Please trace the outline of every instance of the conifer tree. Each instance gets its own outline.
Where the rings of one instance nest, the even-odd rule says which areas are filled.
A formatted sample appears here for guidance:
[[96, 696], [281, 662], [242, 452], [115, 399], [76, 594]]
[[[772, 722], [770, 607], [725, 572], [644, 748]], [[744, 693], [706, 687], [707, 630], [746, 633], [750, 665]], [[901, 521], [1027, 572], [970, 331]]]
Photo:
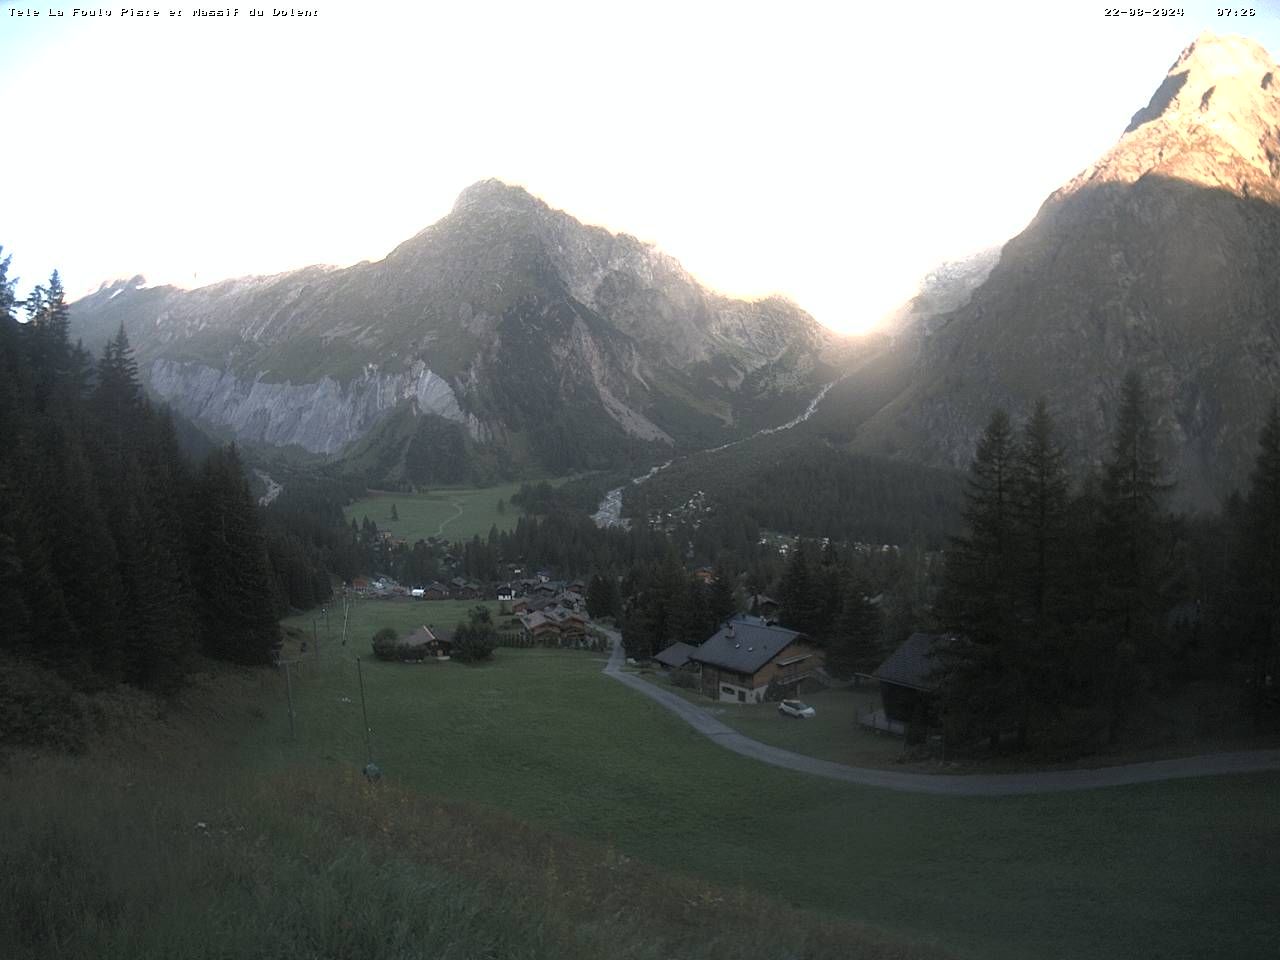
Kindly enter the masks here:
[[1017, 636], [1012, 606], [1017, 555], [1015, 535], [1015, 446], [1009, 417], [1003, 410], [995, 410], [978, 442], [965, 489], [965, 536], [954, 539], [947, 557], [946, 584], [940, 610], [945, 627], [961, 634], [961, 642], [947, 650], [940, 662], [945, 708], [953, 725], [985, 734], [995, 745], [1001, 730], [1020, 716], [1025, 682], [1017, 668], [1015, 649]]
[[13, 310], [16, 304], [14, 293], [14, 288], [16, 284], [16, 278], [9, 278], [8, 274], [11, 261], [11, 255], [4, 255], [3, 246], [0, 246], [0, 324], [15, 320]]
[[882, 621], [879, 609], [871, 603], [866, 582], [861, 577], [853, 576], [844, 590], [841, 610], [833, 627], [826, 660], [827, 669], [837, 678], [846, 679], [873, 671], [883, 658], [881, 645]]
[[1033, 712], [1055, 721], [1066, 697], [1068, 670], [1064, 622], [1068, 590], [1064, 562], [1069, 484], [1065, 468], [1065, 456], [1054, 435], [1054, 425], [1042, 397], [1021, 431], [1013, 462], [1013, 512], [1015, 547], [1014, 637], [1009, 655], [1024, 683], [1017, 723], [1020, 746], [1028, 745]]
[[208, 456], [199, 479], [201, 511], [194, 566], [195, 583], [202, 607], [202, 634], [205, 650], [213, 656], [245, 664], [268, 663], [279, 638], [270, 571], [252, 499], [234, 443]]
[[1273, 402], [1259, 437], [1259, 450], [1242, 510], [1242, 523], [1239, 535], [1240, 548], [1236, 561], [1235, 575], [1247, 615], [1244, 626], [1251, 670], [1250, 708], [1255, 727], [1262, 727], [1268, 707], [1280, 707], [1280, 405]]
[[701, 639], [706, 640], [718, 629], [720, 624], [729, 619], [737, 612], [737, 605], [727, 569], [718, 568], [715, 577], [708, 586], [705, 599], [708, 616], [708, 624], [710, 628]]
[[802, 541], [797, 543], [789, 559], [780, 587], [780, 619], [783, 626], [800, 632], [818, 640], [821, 627], [824, 601], [822, 590], [821, 568], [810, 562], [809, 550], [806, 544]]
[[1013, 495], [1011, 504], [1016, 537], [1022, 557], [1018, 564], [1019, 612], [1040, 625], [1055, 612], [1063, 597], [1064, 586], [1061, 559], [1065, 537], [1069, 484], [1065, 467], [1065, 456], [1054, 435], [1054, 426], [1044, 400], [1040, 399], [1022, 430], [1013, 461]]
[[1103, 594], [1100, 600], [1104, 646], [1094, 654], [1093, 672], [1098, 696], [1109, 704], [1111, 717], [1109, 737], [1114, 743], [1138, 689], [1153, 682], [1160, 668], [1161, 553], [1168, 530], [1162, 503], [1170, 487], [1158, 452], [1147, 393], [1139, 375], [1132, 370], [1125, 378], [1110, 453], [1103, 466], [1101, 493], [1101, 564], [1105, 573]]
[[137, 365], [122, 322], [117, 332], [107, 343], [97, 369], [97, 385], [95, 393], [95, 401], [100, 416], [119, 433], [128, 433], [138, 426], [138, 413], [145, 403], [138, 375]]

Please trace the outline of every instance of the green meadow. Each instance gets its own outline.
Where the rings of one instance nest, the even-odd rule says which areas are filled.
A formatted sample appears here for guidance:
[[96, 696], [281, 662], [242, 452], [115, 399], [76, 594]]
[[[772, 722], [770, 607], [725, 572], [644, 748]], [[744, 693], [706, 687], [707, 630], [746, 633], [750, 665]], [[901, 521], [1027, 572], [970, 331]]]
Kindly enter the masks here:
[[[456, 624], [473, 604], [380, 600], [354, 606], [347, 647], [326, 636], [301, 655], [298, 632], [290, 631], [293, 735], [283, 672], [214, 666], [173, 702], [127, 693], [101, 695], [95, 710], [108, 735], [86, 756], [8, 756], [0, 765], [0, 956], [29, 958], [511, 958], [791, 960], [1002, 958], [1269, 958], [1275, 956], [1275, 891], [1280, 889], [1280, 773], [1197, 779], [1056, 795], [998, 798], [916, 796], [834, 782], [763, 765], [720, 748], [650, 701], [602, 674], [604, 656], [570, 651], [499, 649], [489, 664], [385, 664], [368, 656], [368, 639], [377, 627]], [[826, 755], [839, 748], [838, 703], [817, 698], [819, 720], [783, 723], [768, 709], [732, 716], [739, 728], [787, 746]], [[372, 785], [359, 772], [371, 758], [383, 773]], [[312, 613], [285, 622], [309, 631]]]
[[[752, 896], [887, 931], [890, 937], [939, 946], [964, 958], [1274, 956], [1274, 891], [1280, 888], [1280, 774], [1181, 781], [1060, 795], [982, 799], [915, 796], [833, 782], [771, 768], [722, 750], [646, 699], [602, 675], [603, 656], [562, 651], [500, 649], [491, 665], [363, 663], [373, 756], [389, 783], [421, 794], [504, 814], [610, 848], [688, 880], [733, 886]], [[282, 683], [266, 716], [241, 746], [241, 764], [269, 772], [330, 762], [346, 770], [365, 761], [356, 667], [348, 652], [329, 648], [322, 659], [304, 663], [294, 683], [298, 740], [289, 741]]]
[[[510, 503], [511, 496], [520, 490], [520, 482], [484, 488], [466, 487], [434, 489], [425, 493], [401, 493], [373, 491], [344, 509], [345, 518], [360, 524], [366, 516], [380, 528], [411, 543], [432, 536], [443, 537], [453, 541], [470, 539], [477, 534], [484, 539], [494, 526], [500, 531], [513, 529], [522, 511]], [[399, 520], [393, 520], [390, 513], [394, 504]], [[504, 503], [504, 510], [498, 510], [499, 499]]]
[[[220, 665], [168, 703], [129, 691], [99, 695], [94, 710], [108, 732], [87, 755], [0, 754], [0, 954], [18, 960], [314, 960], [321, 957], [369, 960], [665, 960], [774, 960], [801, 954], [814, 960], [941, 960], [949, 954], [845, 921], [655, 868], [616, 849], [529, 823], [490, 805], [447, 800], [440, 791], [414, 789], [391, 777], [369, 784], [347, 757], [307, 757], [272, 718], [282, 689], [280, 675]], [[297, 681], [307, 737], [318, 693], [345, 689], [314, 682], [305, 665]]]
[[[347, 623], [347, 656], [369, 655], [372, 635], [383, 627], [391, 627], [404, 634], [424, 625], [435, 629], [450, 630], [466, 620], [471, 610], [478, 605], [487, 606], [497, 624], [505, 622], [497, 601], [468, 601], [454, 600], [430, 601], [409, 599], [356, 598], [349, 608]], [[340, 600], [328, 607], [328, 629], [324, 615], [314, 610], [282, 620], [283, 627], [299, 629], [308, 640], [318, 636], [322, 654], [328, 655], [327, 645], [333, 644], [335, 657], [344, 653], [340, 650], [343, 624], [343, 608]], [[293, 644], [287, 638], [286, 649], [294, 653]]]

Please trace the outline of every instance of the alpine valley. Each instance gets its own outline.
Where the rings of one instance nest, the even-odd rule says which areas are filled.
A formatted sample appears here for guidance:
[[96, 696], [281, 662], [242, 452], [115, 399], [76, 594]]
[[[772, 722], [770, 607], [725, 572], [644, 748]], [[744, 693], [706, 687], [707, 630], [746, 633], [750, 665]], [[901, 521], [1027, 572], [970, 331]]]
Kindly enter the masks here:
[[1148, 389], [1165, 460], [1183, 506], [1212, 506], [1246, 481], [1263, 419], [1280, 380], [1280, 69], [1253, 40], [1204, 34], [1185, 50], [1109, 152], [1048, 198], [1026, 229], [1005, 245], [937, 269], [879, 333], [842, 341], [784, 298], [742, 302], [707, 291], [673, 259], [632, 238], [580, 223], [519, 189], [490, 179], [464, 190], [451, 213], [377, 262], [234, 280], [191, 291], [119, 281], [72, 305], [73, 331], [94, 351], [123, 323], [153, 392], [196, 421], [239, 439], [337, 456], [377, 483], [445, 482], [585, 469], [639, 467], [746, 439], [712, 458], [696, 458], [665, 474], [663, 487], [676, 499], [778, 461], [778, 437], [753, 433], [791, 421], [834, 380], [815, 416], [792, 431], [788, 442], [850, 462], [897, 460], [949, 471], [965, 468], [992, 409], [1003, 406], [1017, 420], [1043, 395], [1077, 474], [1103, 459], [1124, 376], [1134, 369]]

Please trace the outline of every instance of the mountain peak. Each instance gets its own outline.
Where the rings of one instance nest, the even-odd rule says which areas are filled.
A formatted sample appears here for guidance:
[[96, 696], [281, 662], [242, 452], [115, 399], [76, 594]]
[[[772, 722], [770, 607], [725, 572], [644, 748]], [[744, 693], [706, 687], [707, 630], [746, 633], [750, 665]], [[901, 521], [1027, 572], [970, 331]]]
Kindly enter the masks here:
[[1171, 69], [1170, 74], [1185, 70], [1191, 74], [1202, 74], [1207, 78], [1218, 80], [1230, 76], [1240, 76], [1256, 79], [1274, 67], [1271, 56], [1263, 46], [1254, 40], [1242, 36], [1220, 35], [1205, 30], [1183, 51]]
[[457, 213], [478, 207], [507, 209], [524, 208], [541, 205], [541, 202], [522, 187], [508, 184], [498, 178], [488, 178], [476, 182], [465, 188], [456, 200], [451, 212]]
[[1240, 36], [1221, 36], [1207, 32], [1202, 34], [1181, 53], [1147, 106], [1135, 114], [1125, 132], [1130, 133], [1151, 122], [1162, 119], [1172, 123], [1182, 119], [1193, 119], [1208, 113], [1240, 113], [1246, 111], [1255, 113], [1276, 98], [1276, 67], [1267, 51], [1255, 41]]
[[1248, 38], [1203, 33], [1181, 53], [1146, 106], [1136, 113], [1115, 147], [1055, 196], [1058, 200], [1088, 185], [1135, 182], [1150, 174], [1280, 204], [1280, 68], [1263, 47]]

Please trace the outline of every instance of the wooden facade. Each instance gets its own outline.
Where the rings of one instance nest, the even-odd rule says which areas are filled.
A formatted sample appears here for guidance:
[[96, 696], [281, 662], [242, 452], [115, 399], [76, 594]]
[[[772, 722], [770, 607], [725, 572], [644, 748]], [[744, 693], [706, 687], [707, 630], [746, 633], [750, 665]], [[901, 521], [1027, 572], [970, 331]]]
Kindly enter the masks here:
[[701, 689], [703, 694], [714, 699], [741, 702], [762, 702], [766, 690], [773, 681], [789, 688], [814, 676], [815, 669], [823, 663], [823, 654], [819, 648], [803, 640], [796, 640], [780, 650], [778, 654], [753, 673], [735, 671], [705, 662], [701, 664]]

